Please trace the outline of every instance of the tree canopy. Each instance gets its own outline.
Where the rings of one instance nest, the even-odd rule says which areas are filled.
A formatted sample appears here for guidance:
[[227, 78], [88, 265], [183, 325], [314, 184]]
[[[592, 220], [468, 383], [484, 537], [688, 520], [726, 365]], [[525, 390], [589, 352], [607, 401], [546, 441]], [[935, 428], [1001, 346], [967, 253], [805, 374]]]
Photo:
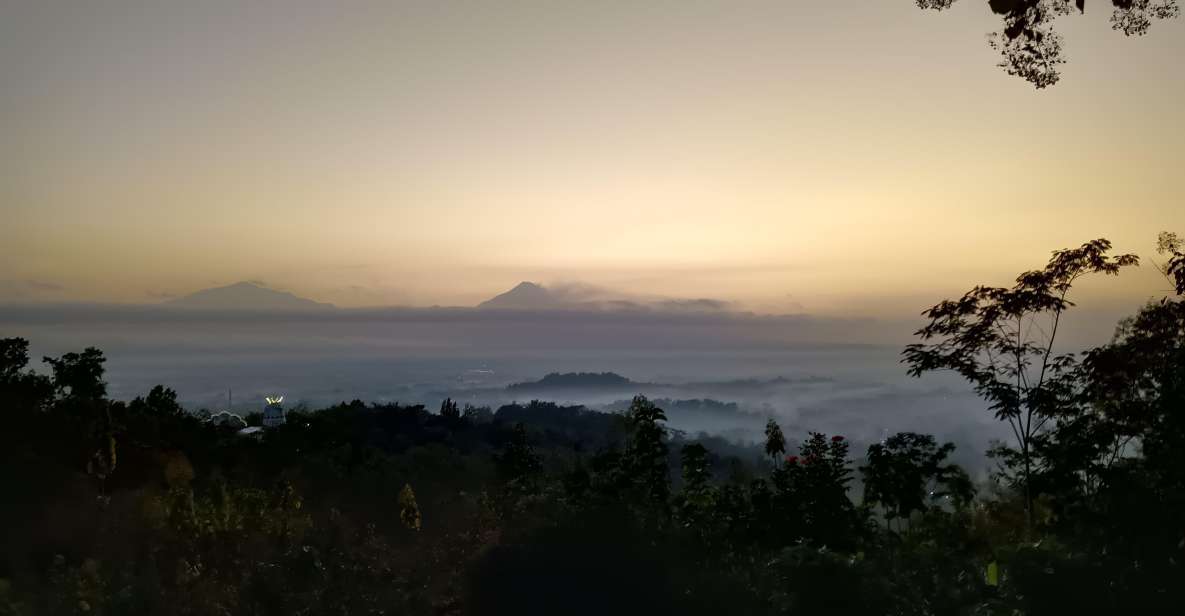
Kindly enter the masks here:
[[[1010, 74], [1024, 79], [1040, 89], [1056, 84], [1060, 79], [1059, 65], [1066, 63], [1063, 54], [1063, 38], [1054, 28], [1055, 19], [1076, 12], [1085, 13], [1087, 0], [987, 0], [990, 10], [1003, 19], [1002, 30], [990, 33], [990, 45], [1003, 55], [999, 66]], [[1113, 11], [1111, 18], [1112, 28], [1128, 36], [1138, 36], [1146, 34], [1154, 21], [1177, 17], [1181, 13], [1177, 0], [1111, 0]], [[914, 0], [921, 9], [945, 10], [958, 0]]]

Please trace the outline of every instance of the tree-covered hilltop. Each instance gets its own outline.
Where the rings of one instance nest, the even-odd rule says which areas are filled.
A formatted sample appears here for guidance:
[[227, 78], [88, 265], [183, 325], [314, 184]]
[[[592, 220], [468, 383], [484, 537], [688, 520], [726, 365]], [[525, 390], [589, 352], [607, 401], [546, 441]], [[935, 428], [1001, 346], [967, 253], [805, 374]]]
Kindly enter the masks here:
[[1078, 355], [1055, 354], [1056, 330], [1071, 311], [1071, 287], [1081, 276], [1114, 274], [1136, 263], [1131, 255], [1113, 255], [1104, 239], [1055, 253], [1044, 268], [1023, 273], [1012, 287], [980, 287], [934, 306], [904, 358], [911, 373], [950, 369], [965, 377], [1016, 438], [992, 450], [999, 467], [991, 483], [977, 486], [948, 458], [954, 447], [925, 434], [901, 433], [856, 453], [843, 435], [787, 434], [771, 420], [761, 450], [729, 448], [716, 439], [687, 439], [667, 429], [664, 408], [640, 395], [618, 414], [537, 402], [492, 410], [443, 401], [439, 410], [355, 401], [315, 411], [289, 410], [285, 424], [243, 436], [235, 422], [184, 412], [172, 391], [160, 386], [128, 402], [108, 399], [102, 351], [92, 348], [45, 360], [49, 374], [31, 371], [26, 339], [0, 340], [0, 494], [0, 614], [866, 614], [871, 615], [1176, 614], [1185, 600], [1185, 255], [1175, 235], [1161, 237], [1162, 269], [1176, 291], [1120, 323], [1110, 343]]
[[577, 372], [573, 373], [550, 373], [536, 381], [516, 383], [506, 386], [509, 391], [560, 389], [597, 388], [624, 388], [636, 384], [628, 378], [612, 372], [594, 373]]

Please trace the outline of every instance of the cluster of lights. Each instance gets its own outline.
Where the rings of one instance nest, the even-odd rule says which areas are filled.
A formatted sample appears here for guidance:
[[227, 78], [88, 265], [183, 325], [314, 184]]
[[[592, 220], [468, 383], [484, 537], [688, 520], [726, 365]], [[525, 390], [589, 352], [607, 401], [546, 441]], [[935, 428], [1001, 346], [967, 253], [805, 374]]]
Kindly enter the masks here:
[[277, 405], [283, 402], [283, 396], [279, 396], [277, 397], [265, 397], [266, 402], [270, 405]]

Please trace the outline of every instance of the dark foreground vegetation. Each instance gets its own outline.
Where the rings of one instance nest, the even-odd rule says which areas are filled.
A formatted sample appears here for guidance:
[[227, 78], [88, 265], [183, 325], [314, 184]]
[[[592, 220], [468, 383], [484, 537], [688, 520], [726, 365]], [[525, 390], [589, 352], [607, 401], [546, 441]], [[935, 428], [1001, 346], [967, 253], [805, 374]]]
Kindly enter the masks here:
[[[722, 441], [685, 439], [664, 429], [664, 411], [640, 396], [620, 415], [540, 403], [484, 410], [445, 402], [436, 414], [418, 406], [344, 404], [312, 412], [289, 412], [287, 424], [244, 437], [236, 425], [181, 410], [172, 391], [159, 387], [129, 402], [108, 400], [98, 349], [46, 359], [51, 375], [29, 371], [28, 343], [16, 337], [0, 341], [0, 614], [997, 614], [1172, 614], [1185, 605], [1185, 300], [1185, 256], [1175, 236], [1164, 235], [1162, 268], [1176, 290], [1122, 323], [1109, 344], [1075, 356], [1054, 355], [1054, 339], [1072, 283], [1085, 274], [1114, 274], [1136, 262], [1129, 255], [1111, 256], [1105, 240], [1055, 254], [1046, 268], [1023, 274], [1012, 288], [977, 287], [962, 298], [937, 304], [904, 359], [913, 373], [952, 369], [966, 377], [1016, 437], [992, 451], [1000, 466], [993, 481], [977, 486], [946, 458], [953, 447], [912, 432], [894, 435], [855, 459], [844, 436], [812, 433], [788, 441], [773, 421], [767, 427], [764, 451], [752, 454]], [[861, 503], [851, 496], [859, 479]]]

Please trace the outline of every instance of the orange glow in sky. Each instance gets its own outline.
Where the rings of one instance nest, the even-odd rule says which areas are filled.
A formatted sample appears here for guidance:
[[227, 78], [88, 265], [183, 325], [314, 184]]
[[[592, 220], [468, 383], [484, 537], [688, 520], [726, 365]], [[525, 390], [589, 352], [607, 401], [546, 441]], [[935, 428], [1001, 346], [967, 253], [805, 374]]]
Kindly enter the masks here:
[[[1019, 271], [1042, 264], [1049, 251], [1104, 235], [1121, 250], [1151, 255], [1158, 230], [1185, 230], [1185, 126], [1179, 117], [1185, 92], [1185, 20], [1158, 23], [1147, 37], [1129, 39], [1111, 31], [1104, 8], [1059, 22], [1069, 58], [1059, 85], [1041, 92], [1000, 70], [984, 36], [1000, 23], [981, 2], [963, 2], [944, 14], [919, 11], [912, 1], [551, 2], [220, 3], [10, 3], [0, 13], [0, 300], [146, 302], [250, 278], [340, 306], [473, 304], [524, 280], [585, 283], [637, 294], [727, 299], [757, 310], [865, 313], [919, 308], [978, 282], [1004, 284]], [[1147, 295], [1158, 285], [1147, 267], [1099, 293]]]

